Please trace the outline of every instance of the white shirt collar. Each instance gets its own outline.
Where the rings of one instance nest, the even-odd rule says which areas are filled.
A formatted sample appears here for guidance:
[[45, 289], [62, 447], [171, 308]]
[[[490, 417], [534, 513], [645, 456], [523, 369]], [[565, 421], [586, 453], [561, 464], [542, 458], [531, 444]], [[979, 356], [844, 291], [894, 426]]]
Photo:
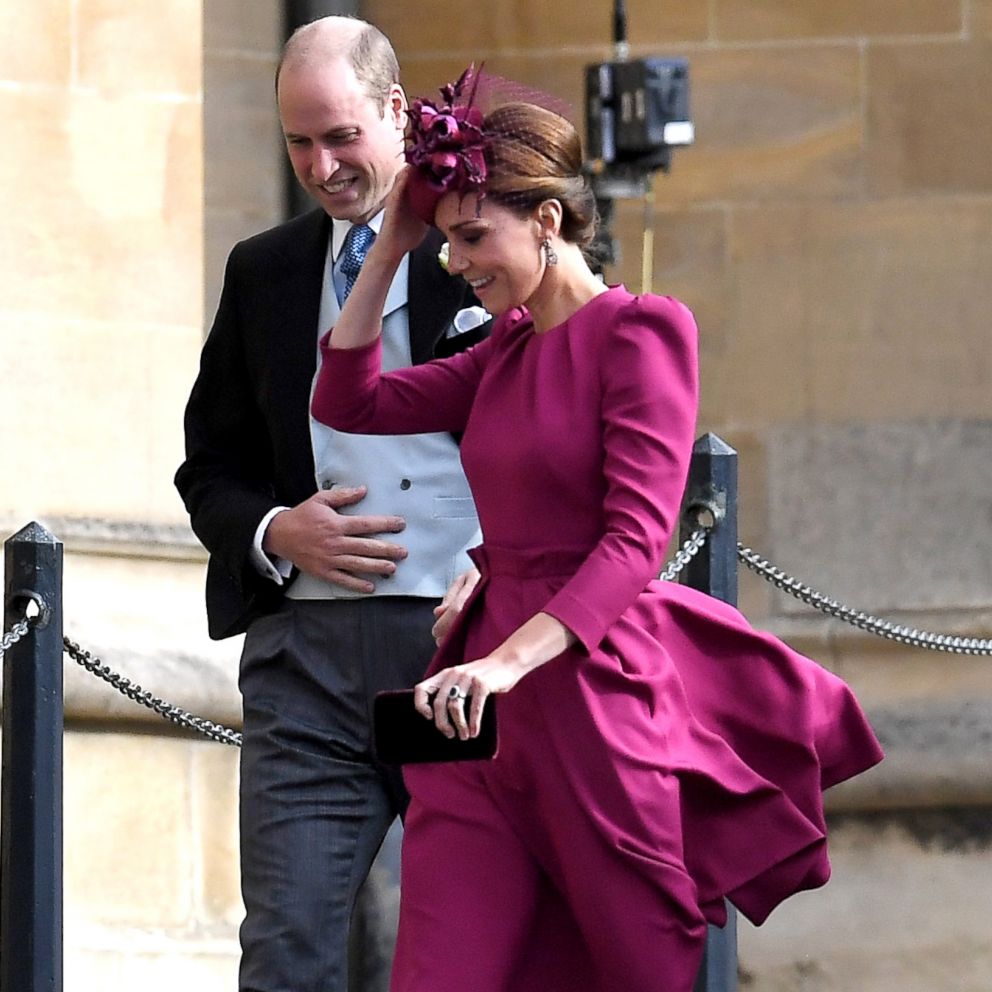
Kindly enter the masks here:
[[[335, 264], [348, 233], [353, 225], [351, 221], [332, 218], [332, 233], [331, 248], [332, 258]], [[367, 222], [369, 227], [377, 234], [380, 232], [384, 217], [384, 210], [380, 210], [376, 215]]]

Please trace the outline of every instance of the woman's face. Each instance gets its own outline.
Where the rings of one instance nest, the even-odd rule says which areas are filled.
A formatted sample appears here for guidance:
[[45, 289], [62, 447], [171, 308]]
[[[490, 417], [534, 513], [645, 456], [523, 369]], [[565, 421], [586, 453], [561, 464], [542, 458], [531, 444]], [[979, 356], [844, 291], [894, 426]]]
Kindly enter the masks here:
[[526, 305], [539, 286], [544, 272], [544, 264], [540, 248], [542, 229], [536, 217], [523, 217], [483, 197], [480, 210], [477, 196], [448, 193], [439, 201], [435, 215], [435, 224], [447, 237], [449, 244], [448, 271], [463, 276], [469, 283], [481, 303], [492, 315], [500, 314], [515, 306]]

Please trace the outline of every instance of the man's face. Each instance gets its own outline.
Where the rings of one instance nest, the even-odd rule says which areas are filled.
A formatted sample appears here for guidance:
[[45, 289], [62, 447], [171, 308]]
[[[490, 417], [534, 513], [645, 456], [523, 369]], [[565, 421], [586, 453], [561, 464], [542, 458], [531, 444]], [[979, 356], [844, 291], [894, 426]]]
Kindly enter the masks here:
[[378, 106], [369, 96], [356, 77], [352, 65], [342, 58], [322, 65], [283, 66], [278, 85], [278, 106], [288, 153], [297, 179], [331, 217], [364, 224], [379, 211], [403, 163], [402, 154], [406, 101], [401, 87], [393, 86], [384, 106]]

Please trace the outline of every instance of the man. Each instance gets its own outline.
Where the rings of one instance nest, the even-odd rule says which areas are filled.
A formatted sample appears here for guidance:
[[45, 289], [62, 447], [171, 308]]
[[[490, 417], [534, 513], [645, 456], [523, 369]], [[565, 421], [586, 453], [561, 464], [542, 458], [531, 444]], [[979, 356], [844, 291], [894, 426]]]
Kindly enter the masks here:
[[[370, 744], [371, 698], [381, 689], [412, 686], [432, 655], [432, 611], [455, 574], [470, 566], [463, 550], [479, 541], [478, 526], [454, 441], [449, 435], [371, 438], [337, 434], [310, 420], [309, 401], [321, 333], [334, 324], [400, 168], [406, 104], [392, 47], [378, 30], [356, 19], [328, 17], [302, 27], [288, 40], [277, 74], [277, 102], [287, 147], [296, 176], [322, 208], [236, 245], [228, 261], [222, 295], [186, 411], [187, 458], [175, 476], [196, 532], [210, 553], [206, 593], [210, 635], [219, 639], [247, 630], [239, 675], [245, 715], [241, 767], [241, 860], [246, 917], [242, 927], [241, 992], [342, 992], [346, 988], [348, 927], [354, 900], [387, 829], [406, 802], [398, 772], [377, 765]], [[394, 367], [450, 353], [480, 340], [484, 327], [457, 334], [471, 301], [463, 281], [449, 277], [437, 262], [440, 237], [434, 232], [405, 262], [391, 289], [383, 319], [387, 364]]]

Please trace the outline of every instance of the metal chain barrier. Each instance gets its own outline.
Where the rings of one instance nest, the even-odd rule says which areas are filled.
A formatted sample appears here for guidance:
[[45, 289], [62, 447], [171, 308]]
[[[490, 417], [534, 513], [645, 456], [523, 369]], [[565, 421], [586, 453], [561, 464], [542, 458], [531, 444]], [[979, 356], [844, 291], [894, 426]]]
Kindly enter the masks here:
[[705, 545], [709, 532], [707, 528], [698, 528], [691, 533], [690, 537], [686, 540], [660, 574], [659, 578], [664, 581], [674, 581], [681, 572]]
[[[167, 702], [115, 672], [67, 637], [63, 637], [63, 646], [66, 654], [87, 671], [106, 682], [127, 698], [150, 709], [159, 715], [177, 725], [194, 731], [212, 740], [240, 748], [243, 736], [232, 729], [197, 716], [176, 705]], [[37, 618], [25, 618], [16, 622], [0, 641], [0, 657], [27, 634]]]
[[137, 703], [144, 706], [177, 725], [194, 731], [212, 740], [240, 748], [243, 736], [232, 729], [192, 714], [178, 706], [166, 702], [110, 669], [68, 638], [62, 638], [66, 653], [83, 668], [109, 684], [123, 695]]
[[[875, 635], [919, 648], [965, 655], [992, 656], [992, 639], [939, 634], [897, 624], [848, 607], [817, 591], [773, 565], [752, 549], [737, 543], [737, 558], [750, 570], [776, 587], [820, 612]], [[84, 669], [106, 682], [123, 695], [177, 725], [215, 741], [237, 747], [242, 745], [242, 735], [235, 730], [195, 715], [178, 706], [167, 702], [115, 672], [69, 638], [63, 637], [64, 651]], [[687, 539], [660, 573], [660, 579], [673, 582], [704, 546], [712, 527], [698, 527]], [[16, 622], [0, 641], [0, 657], [28, 633], [35, 618], [27, 618]]]
[[844, 605], [818, 592], [773, 565], [754, 551], [738, 543], [738, 559], [749, 569], [781, 590], [819, 611], [875, 635], [915, 647], [958, 654], [992, 656], [992, 639], [938, 634], [896, 624]]
[[29, 631], [31, 624], [27, 618], [16, 622], [8, 632], [4, 634], [0, 642], [0, 660], [3, 657], [7, 650], [24, 637]]
[[[874, 635], [922, 649], [977, 656], [992, 656], [992, 639], [939, 634], [897, 624], [851, 608], [819, 592], [775, 566], [752, 549], [737, 543], [737, 558], [750, 570], [776, 587], [815, 609]], [[672, 582], [704, 545], [711, 528], [696, 529], [662, 571], [660, 578]]]

